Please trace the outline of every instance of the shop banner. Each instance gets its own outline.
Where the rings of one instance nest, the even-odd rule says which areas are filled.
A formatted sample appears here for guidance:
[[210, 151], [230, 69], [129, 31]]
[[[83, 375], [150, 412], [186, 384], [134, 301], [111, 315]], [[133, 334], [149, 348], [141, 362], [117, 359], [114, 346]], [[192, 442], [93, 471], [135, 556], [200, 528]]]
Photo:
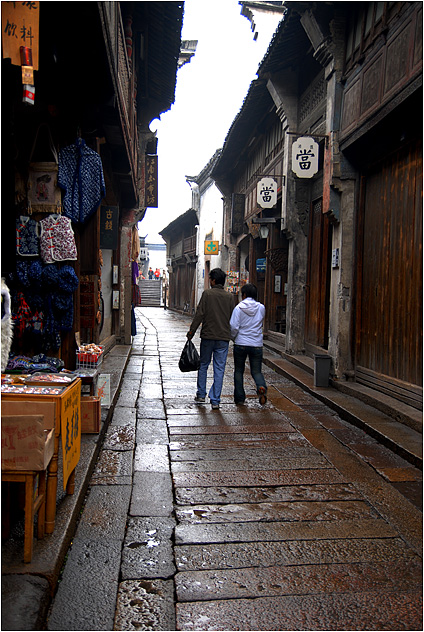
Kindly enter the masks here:
[[21, 53], [20, 48], [23, 47], [31, 49], [32, 55], [32, 68], [38, 71], [39, 31], [39, 14], [40, 2], [10, 2], [6, 1], [1, 3], [2, 23], [2, 38], [3, 58], [10, 58], [13, 65], [21, 66]]
[[61, 401], [61, 430], [63, 463], [63, 488], [66, 492], [67, 483], [70, 475], [74, 470], [78, 463], [80, 458], [81, 434], [81, 387], [79, 379], [75, 385], [65, 396]]

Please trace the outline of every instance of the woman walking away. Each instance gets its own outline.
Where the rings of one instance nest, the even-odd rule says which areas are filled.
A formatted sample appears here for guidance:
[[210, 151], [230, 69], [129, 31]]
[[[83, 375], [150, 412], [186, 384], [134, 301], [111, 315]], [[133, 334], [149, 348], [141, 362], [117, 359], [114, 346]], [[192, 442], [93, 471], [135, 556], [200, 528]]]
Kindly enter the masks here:
[[262, 373], [263, 343], [263, 322], [265, 314], [265, 306], [257, 301], [257, 287], [252, 284], [247, 284], [241, 287], [242, 302], [234, 308], [230, 321], [231, 337], [234, 342], [234, 363], [235, 367], [234, 378], [234, 399], [236, 404], [244, 404], [246, 396], [243, 383], [246, 358], [249, 357], [250, 370], [256, 386], [260, 404], [264, 405], [267, 400], [266, 394], [267, 389], [264, 377]]

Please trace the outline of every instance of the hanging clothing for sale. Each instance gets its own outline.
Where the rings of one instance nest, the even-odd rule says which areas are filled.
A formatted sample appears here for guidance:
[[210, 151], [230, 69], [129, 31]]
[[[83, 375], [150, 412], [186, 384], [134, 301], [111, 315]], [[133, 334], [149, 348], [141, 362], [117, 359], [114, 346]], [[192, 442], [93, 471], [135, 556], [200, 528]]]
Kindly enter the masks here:
[[132, 284], [135, 285], [139, 276], [139, 271], [138, 264], [136, 261], [132, 261], [131, 265], [132, 271]]
[[102, 163], [99, 154], [87, 146], [83, 139], [77, 139], [76, 143], [61, 150], [59, 154], [59, 161], [58, 184], [64, 191], [63, 204], [63, 213], [73, 221], [77, 223], [84, 223], [98, 208], [106, 193]]
[[50, 263], [68, 260], [77, 260], [77, 251], [74, 234], [71, 224], [71, 220], [67, 217], [54, 214], [40, 221], [41, 232], [40, 233], [40, 245], [41, 257], [44, 263]]
[[133, 304], [131, 307], [131, 334], [132, 336], [136, 336], [137, 335], [136, 320], [134, 306]]
[[131, 257], [133, 260], [138, 261], [140, 253], [140, 243], [139, 232], [137, 226], [134, 225], [132, 229], [131, 242]]
[[36, 257], [39, 255], [39, 247], [38, 224], [35, 220], [27, 216], [21, 216], [16, 219], [16, 251], [18, 255]]

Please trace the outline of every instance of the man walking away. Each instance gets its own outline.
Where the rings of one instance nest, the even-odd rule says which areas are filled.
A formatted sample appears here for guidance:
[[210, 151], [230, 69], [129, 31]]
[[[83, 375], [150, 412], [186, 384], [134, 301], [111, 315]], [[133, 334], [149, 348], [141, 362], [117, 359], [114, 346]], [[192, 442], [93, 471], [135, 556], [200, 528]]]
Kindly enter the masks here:
[[234, 341], [234, 363], [235, 367], [234, 378], [234, 399], [236, 404], [244, 403], [246, 396], [243, 381], [246, 357], [249, 357], [250, 370], [256, 386], [260, 404], [264, 405], [267, 400], [266, 394], [267, 389], [264, 377], [262, 373], [263, 343], [263, 322], [265, 314], [265, 306], [257, 301], [257, 287], [252, 284], [247, 284], [241, 287], [242, 302], [235, 307], [230, 320], [231, 336]]
[[195, 402], [204, 404], [206, 400], [206, 391], [207, 373], [210, 363], [213, 357], [213, 383], [209, 391], [209, 396], [211, 403], [212, 409], [219, 409], [220, 399], [226, 362], [227, 358], [230, 338], [230, 319], [234, 304], [232, 295], [224, 290], [226, 275], [220, 268], [216, 268], [211, 271], [209, 276], [211, 288], [204, 291], [202, 295], [186, 338], [192, 339], [198, 327], [202, 322], [200, 352], [200, 367], [198, 371], [197, 390]]

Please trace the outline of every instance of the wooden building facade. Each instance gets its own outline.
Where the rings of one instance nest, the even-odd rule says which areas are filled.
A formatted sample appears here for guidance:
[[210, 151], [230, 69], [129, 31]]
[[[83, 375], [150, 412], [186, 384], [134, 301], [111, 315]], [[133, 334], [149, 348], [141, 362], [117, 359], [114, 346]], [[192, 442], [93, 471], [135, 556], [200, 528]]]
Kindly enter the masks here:
[[[61, 357], [70, 369], [75, 365], [75, 333], [79, 332], [82, 341], [112, 345], [116, 342], [129, 343], [131, 339], [131, 243], [135, 227], [151, 204], [146, 195], [146, 155], [156, 154], [157, 140], [149, 129], [150, 121], [170, 108], [174, 100], [184, 3], [134, 2], [42, 2], [25, 4], [38, 14], [38, 65], [34, 73], [35, 98], [31, 104], [23, 101], [22, 68], [5, 56], [2, 60], [3, 115], [2, 162], [2, 275], [10, 286], [13, 301], [20, 291], [36, 288], [23, 288], [16, 267], [23, 259], [16, 250], [16, 219], [22, 216], [41, 221], [47, 213], [31, 214], [27, 184], [30, 161], [54, 161], [52, 150], [60, 155], [61, 149], [83, 145], [97, 156], [103, 173], [104, 185], [98, 205], [85, 221], [72, 221], [78, 258], [65, 262], [73, 268], [79, 283], [73, 295], [73, 317], [71, 325], [59, 331], [60, 337], [48, 351]], [[16, 337], [16, 352], [31, 354], [33, 345]], [[45, 291], [40, 300], [51, 302], [51, 292]], [[27, 296], [31, 313], [35, 313], [36, 305]], [[112, 305], [112, 294], [118, 295], [119, 300]], [[39, 302], [39, 313], [46, 307]]]
[[196, 251], [197, 239], [198, 215], [195, 209], [190, 209], [172, 222], [159, 233], [166, 242], [169, 278], [169, 290], [168, 307], [184, 313], [193, 314], [196, 306], [195, 288], [196, 276], [197, 250]]
[[[266, 325], [267, 333], [284, 342], [287, 355], [328, 354], [332, 360], [332, 376], [337, 380], [354, 380], [419, 409], [422, 403], [422, 4], [418, 2], [368, 2], [328, 3], [286, 2], [287, 8], [242, 106], [227, 135], [221, 156], [212, 174], [225, 199], [226, 238], [231, 257], [240, 271], [248, 270], [249, 280], [259, 286], [259, 297], [267, 308]], [[293, 171], [292, 162], [297, 140], [305, 136], [313, 139], [317, 147], [317, 171], [309, 178], [300, 177]], [[279, 193], [274, 208], [262, 208], [257, 201], [257, 183], [263, 177], [274, 178]], [[261, 238], [259, 231], [265, 222], [269, 230], [267, 238]]]

